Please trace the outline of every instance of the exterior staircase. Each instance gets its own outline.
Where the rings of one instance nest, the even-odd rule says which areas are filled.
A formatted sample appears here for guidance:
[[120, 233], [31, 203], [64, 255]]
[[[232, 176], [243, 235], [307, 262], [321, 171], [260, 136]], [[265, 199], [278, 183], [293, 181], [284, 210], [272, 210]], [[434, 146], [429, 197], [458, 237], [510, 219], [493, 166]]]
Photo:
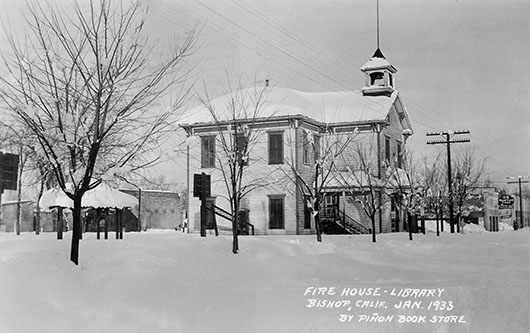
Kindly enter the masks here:
[[333, 215], [329, 216], [323, 216], [322, 220], [323, 228], [324, 233], [333, 234], [371, 234], [371, 228], [368, 228], [348, 215], [341, 211], [335, 211]]

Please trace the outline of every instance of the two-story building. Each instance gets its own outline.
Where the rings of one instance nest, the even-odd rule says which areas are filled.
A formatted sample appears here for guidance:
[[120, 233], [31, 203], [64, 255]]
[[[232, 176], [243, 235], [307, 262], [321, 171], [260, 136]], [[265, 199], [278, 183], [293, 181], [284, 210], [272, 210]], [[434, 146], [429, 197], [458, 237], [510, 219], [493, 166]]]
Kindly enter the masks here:
[[[211, 196], [207, 200], [230, 212], [230, 206], [227, 197], [227, 162], [232, 158], [244, 158], [245, 164], [242, 183], [248, 191], [241, 201], [241, 208], [248, 212], [249, 222], [254, 226], [256, 234], [309, 234], [315, 232], [313, 215], [308, 213], [306, 196], [297, 184], [297, 176], [310, 187], [314, 180], [315, 163], [322, 160], [326, 149], [335, 149], [333, 172], [325, 186], [327, 195], [320, 210], [322, 217], [331, 216], [333, 210], [340, 210], [359, 226], [354, 232], [371, 229], [370, 221], [359, 203], [348, 199], [344, 185], [336, 180], [342, 175], [351, 174], [368, 173], [381, 180], [386, 178], [385, 170], [390, 167], [402, 168], [406, 141], [413, 132], [408, 115], [395, 84], [396, 68], [389, 63], [378, 49], [367, 63], [360, 68], [366, 78], [365, 86], [359, 91], [321, 92], [304, 92], [286, 88], [269, 87], [267, 83], [264, 89], [248, 88], [214, 99], [186, 113], [180, 126], [187, 132], [187, 158], [189, 198], [188, 215], [190, 231], [199, 231], [201, 201], [193, 197], [191, 179], [193, 174], [205, 173], [211, 175]], [[384, 185], [385, 181], [379, 181], [378, 186], [379, 200], [384, 207], [378, 218], [376, 232], [399, 231], [398, 218], [398, 206]], [[248, 148], [244, 157], [229, 156], [235, 152], [226, 150], [237, 125], [239, 129], [237, 136], [252, 132], [252, 139], [245, 141]], [[217, 218], [220, 229], [231, 229], [231, 222]], [[367, 186], [359, 178], [356, 186]], [[362, 168], [359, 161], [362, 157], [364, 161]], [[381, 200], [384, 195], [389, 200]]]

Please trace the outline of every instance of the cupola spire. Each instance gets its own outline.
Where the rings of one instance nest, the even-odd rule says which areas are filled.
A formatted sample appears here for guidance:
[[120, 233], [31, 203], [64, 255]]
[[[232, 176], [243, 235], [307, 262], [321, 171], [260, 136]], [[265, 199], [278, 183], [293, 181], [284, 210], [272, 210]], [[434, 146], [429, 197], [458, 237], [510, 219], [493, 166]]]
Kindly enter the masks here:
[[377, 0], [377, 48], [370, 60], [360, 68], [365, 74], [365, 86], [361, 89], [363, 95], [369, 95], [374, 96], [381, 95], [390, 96], [395, 89], [395, 84], [393, 75], [397, 72], [396, 68], [390, 64], [383, 54], [380, 48], [379, 16], [379, 0]]

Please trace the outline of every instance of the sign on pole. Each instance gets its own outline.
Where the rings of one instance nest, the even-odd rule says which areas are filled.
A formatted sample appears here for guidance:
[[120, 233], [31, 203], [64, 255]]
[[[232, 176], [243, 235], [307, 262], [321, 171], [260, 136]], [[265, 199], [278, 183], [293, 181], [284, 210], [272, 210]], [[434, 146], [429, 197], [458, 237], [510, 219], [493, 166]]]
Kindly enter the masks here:
[[203, 196], [205, 197], [209, 197], [211, 193], [211, 176], [203, 173], [201, 174], [194, 174], [193, 193], [193, 197], [197, 197], [202, 198]]
[[514, 203], [514, 199], [513, 196], [505, 194], [501, 195], [500, 195], [498, 200], [499, 208], [500, 209], [505, 209], [512, 208]]
[[19, 156], [15, 154], [7, 153], [0, 152], [0, 182], [2, 183], [0, 187], [3, 190], [16, 190], [17, 188], [18, 172]]

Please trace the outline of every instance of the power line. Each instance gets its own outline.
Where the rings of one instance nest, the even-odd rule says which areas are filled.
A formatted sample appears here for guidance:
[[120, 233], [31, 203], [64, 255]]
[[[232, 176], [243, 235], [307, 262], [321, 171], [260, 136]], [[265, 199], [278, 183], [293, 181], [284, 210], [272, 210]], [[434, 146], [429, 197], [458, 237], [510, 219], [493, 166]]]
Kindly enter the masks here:
[[[319, 43], [309, 43], [303, 39], [296, 36], [289, 32], [279, 24], [266, 17], [251, 10], [240, 4], [235, 4], [239, 6], [255, 17], [260, 21], [267, 23], [284, 35], [295, 41], [310, 51], [310, 53], [318, 56], [320, 64], [326, 62], [336, 67], [340, 72], [344, 72], [344, 66], [334, 61], [329, 56], [325, 56], [322, 52], [311, 45], [316, 45]], [[258, 35], [258, 39], [278, 52], [289, 59], [317, 73], [331, 82], [341, 87], [346, 87], [347, 90], [354, 90], [339, 81], [303, 60], [295, 56], [290, 52], [263, 38]], [[245, 43], [244, 37], [236, 39], [227, 37], [236, 43], [250, 50], [263, 58], [276, 63], [292, 72], [296, 73], [321, 86], [326, 86], [323, 82], [315, 80], [314, 76], [309, 76], [305, 72], [301, 72], [294, 69], [294, 66], [290, 66], [284, 61], [280, 61], [274, 57], [267, 57], [257, 51], [256, 49], [249, 46], [249, 42]], [[431, 117], [426, 111], [433, 108], [421, 105], [417, 108], [422, 110], [422, 112], [411, 111], [407, 110], [413, 117], [415, 123], [433, 129], [440, 124], [440, 119]], [[237, 22], [242, 22], [242, 20], [235, 21], [202, 2], [198, 0], [198, 4], [212, 12], [232, 24], [239, 29], [252, 36], [256, 37], [257, 34], [252, 32], [247, 27]], [[293, 77], [278, 70], [278, 72], [281, 76], [289, 80]], [[360, 73], [352, 72], [352, 76], [361, 78], [360, 80], [365, 81]], [[414, 105], [419, 104], [411, 97], [409, 105]], [[221, 30], [226, 28], [218, 24], [216, 26]], [[286, 45], [293, 45], [287, 41], [284, 37], [284, 41]], [[252, 26], [256, 26], [256, 21], [252, 21]], [[177, 13], [176, 7], [171, 8]], [[209, 28], [216, 33], [219, 31]], [[208, 20], [209, 24], [213, 24], [211, 20]], [[339, 47], [342, 52], [346, 52]], [[331, 90], [337, 90], [333, 89], [327, 88]], [[170, 6], [170, 4], [165, 5]]]

